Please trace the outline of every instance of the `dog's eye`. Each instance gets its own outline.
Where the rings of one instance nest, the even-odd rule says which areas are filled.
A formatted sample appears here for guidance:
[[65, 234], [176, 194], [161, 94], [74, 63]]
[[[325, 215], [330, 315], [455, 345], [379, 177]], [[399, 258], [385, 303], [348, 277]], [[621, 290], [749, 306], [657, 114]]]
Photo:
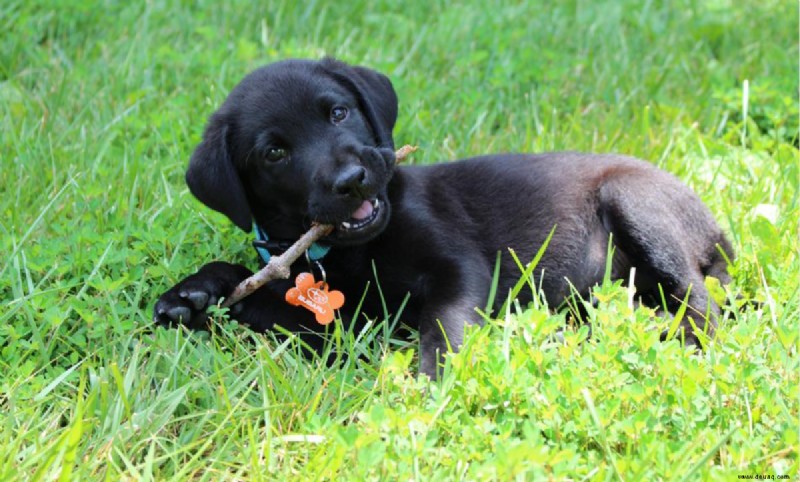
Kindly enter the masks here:
[[288, 154], [286, 149], [280, 148], [268, 148], [265, 154], [265, 159], [269, 162], [273, 163], [274, 162], [278, 162], [286, 158]]
[[330, 114], [330, 118], [333, 123], [337, 124], [343, 121], [347, 118], [348, 114], [348, 109], [343, 106], [335, 106], [331, 108]]

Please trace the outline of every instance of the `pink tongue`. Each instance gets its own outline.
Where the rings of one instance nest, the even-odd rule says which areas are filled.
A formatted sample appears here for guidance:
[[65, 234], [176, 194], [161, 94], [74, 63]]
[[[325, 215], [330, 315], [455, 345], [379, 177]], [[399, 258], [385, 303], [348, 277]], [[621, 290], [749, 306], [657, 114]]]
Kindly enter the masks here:
[[365, 200], [359, 208], [351, 215], [353, 219], [358, 220], [362, 220], [367, 218], [371, 216], [373, 212], [373, 207], [370, 201]]

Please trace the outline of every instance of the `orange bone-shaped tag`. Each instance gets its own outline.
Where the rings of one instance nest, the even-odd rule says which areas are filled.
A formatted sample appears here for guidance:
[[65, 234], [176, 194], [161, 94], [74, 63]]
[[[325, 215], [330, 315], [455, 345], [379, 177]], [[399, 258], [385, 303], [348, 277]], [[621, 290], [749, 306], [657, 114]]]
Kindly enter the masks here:
[[315, 282], [313, 274], [309, 273], [300, 273], [295, 280], [296, 287], [289, 289], [284, 297], [289, 304], [296, 306], [302, 306], [315, 314], [316, 320], [320, 324], [325, 325], [329, 324], [334, 318], [334, 310], [340, 308], [344, 303], [344, 296], [339, 290], [328, 291], [328, 286], [324, 281]]

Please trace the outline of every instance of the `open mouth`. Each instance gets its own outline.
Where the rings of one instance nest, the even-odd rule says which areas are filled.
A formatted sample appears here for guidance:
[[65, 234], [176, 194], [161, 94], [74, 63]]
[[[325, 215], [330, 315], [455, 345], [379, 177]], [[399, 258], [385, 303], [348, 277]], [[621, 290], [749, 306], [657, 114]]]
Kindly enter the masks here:
[[385, 198], [381, 196], [364, 200], [352, 211], [346, 219], [334, 223], [335, 230], [324, 239], [327, 243], [339, 246], [355, 246], [369, 242], [384, 231], [388, 225], [391, 214], [391, 206]]
[[372, 199], [370, 200], [364, 200], [362, 204], [352, 213], [350, 219], [341, 222], [336, 226], [339, 231], [343, 233], [354, 233], [365, 230], [373, 224], [380, 217], [383, 205], [379, 199]]

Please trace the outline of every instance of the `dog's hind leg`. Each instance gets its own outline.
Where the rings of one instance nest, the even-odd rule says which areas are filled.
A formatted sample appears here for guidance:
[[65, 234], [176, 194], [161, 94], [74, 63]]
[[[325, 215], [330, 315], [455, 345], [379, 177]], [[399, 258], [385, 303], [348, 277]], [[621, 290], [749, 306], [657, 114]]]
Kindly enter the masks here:
[[491, 281], [491, 274], [486, 263], [478, 259], [470, 260], [465, 258], [447, 263], [451, 265], [438, 276], [433, 276], [426, 280], [426, 302], [422, 309], [419, 322], [420, 338], [420, 372], [435, 380], [441, 376], [445, 353], [458, 352], [464, 341], [464, 332], [467, 325], [482, 324], [482, 319], [476, 309], [486, 301]]
[[[704, 283], [705, 275], [717, 276], [724, 282], [728, 281], [721, 249], [732, 258], [730, 246], [709, 211], [694, 193], [671, 177], [652, 177], [633, 172], [631, 176], [619, 175], [607, 180], [599, 189], [599, 214], [601, 221], [613, 236], [614, 244], [623, 251], [637, 271], [635, 283], [638, 292], [646, 294], [652, 299], [659, 299], [659, 285], [663, 291], [667, 310], [674, 314], [684, 302], [688, 305], [676, 335], [688, 345], [701, 346], [697, 329], [712, 338], [716, 329], [719, 307], [710, 297]], [[668, 337], [665, 331], [661, 339]]]

